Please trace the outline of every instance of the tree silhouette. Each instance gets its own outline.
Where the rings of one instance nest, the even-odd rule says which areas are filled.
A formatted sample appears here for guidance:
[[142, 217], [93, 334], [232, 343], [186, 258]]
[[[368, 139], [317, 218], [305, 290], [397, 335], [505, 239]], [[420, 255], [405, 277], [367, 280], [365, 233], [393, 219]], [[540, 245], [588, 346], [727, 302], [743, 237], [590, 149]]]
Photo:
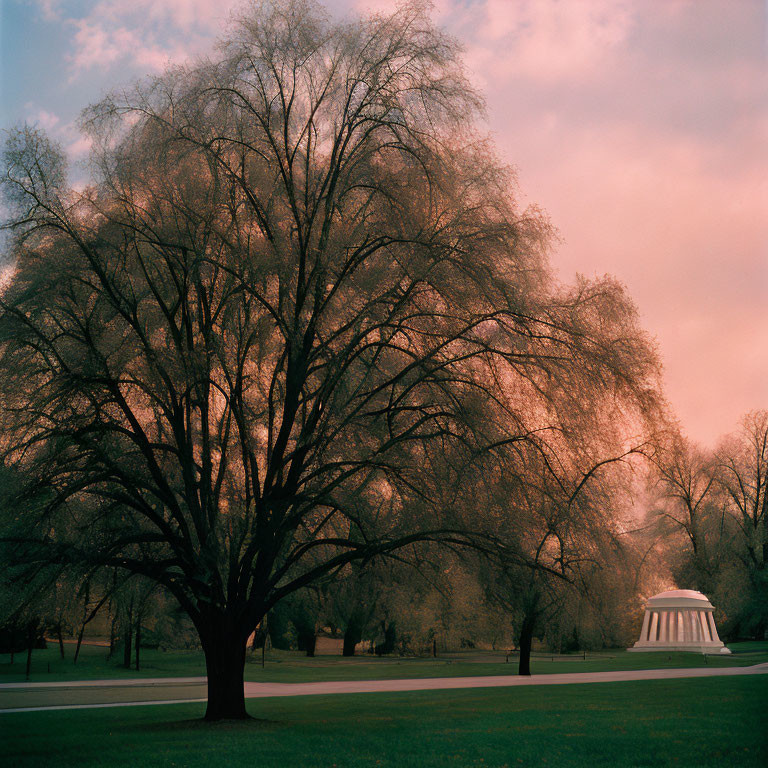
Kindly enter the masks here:
[[481, 103], [464, 78], [454, 42], [432, 26], [424, 3], [408, 3], [391, 15], [341, 23], [331, 22], [313, 2], [258, 3], [235, 24], [216, 61], [199, 62], [105, 99], [85, 112], [82, 122], [94, 141], [93, 183], [80, 191], [68, 186], [63, 156], [41, 133], [25, 127], [12, 134], [5, 151], [4, 191], [14, 214], [10, 224], [14, 277], [2, 295], [0, 332], [5, 459], [22, 467], [29, 481], [13, 503], [3, 536], [24, 558], [120, 569], [155, 581], [178, 600], [198, 630], [208, 666], [208, 719], [244, 717], [243, 668], [247, 637], [283, 597], [349, 564], [430, 539], [466, 543], [473, 537], [444, 492], [460, 466], [493, 446], [528, 440], [527, 409], [555, 387], [577, 401], [578, 369], [613, 387], [627, 385], [642, 399], [650, 384], [626, 363], [647, 370], [648, 350], [621, 331], [627, 306], [618, 287], [605, 281], [561, 293], [547, 274], [548, 222], [537, 212], [516, 207], [513, 180], [474, 127]]

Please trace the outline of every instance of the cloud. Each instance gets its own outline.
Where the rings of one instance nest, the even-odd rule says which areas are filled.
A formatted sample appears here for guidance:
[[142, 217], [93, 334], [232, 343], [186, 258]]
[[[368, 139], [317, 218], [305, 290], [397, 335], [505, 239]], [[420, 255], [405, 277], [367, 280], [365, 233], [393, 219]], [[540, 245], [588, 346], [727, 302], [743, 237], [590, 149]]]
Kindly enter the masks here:
[[[633, 15], [629, 3], [616, 0], [521, 0], [511, 3], [506, 0], [486, 0], [478, 6], [479, 22], [472, 47], [475, 56], [484, 58], [486, 64], [496, 72], [508, 76], [525, 75], [542, 80], [565, 79], [571, 80], [580, 78], [606, 64], [606, 59], [625, 40], [633, 22]], [[493, 58], [480, 53], [480, 47]]]
[[[760, 353], [768, 342], [763, 307], [768, 281], [768, 108], [765, 70], [765, 4], [752, 0], [736, 4], [724, 15], [722, 0], [670, 0], [649, 4], [639, 0], [441, 0], [435, 17], [463, 42], [471, 78], [486, 95], [491, 128], [503, 157], [517, 165], [523, 192], [549, 212], [563, 239], [551, 260], [566, 281], [577, 271], [588, 274], [612, 273], [627, 284], [662, 352], [669, 397], [693, 438], [711, 444], [734, 425], [742, 411], [767, 405], [768, 357]], [[356, 8], [393, 9], [390, 0], [357, 0]]]
[[36, 109], [33, 103], [29, 102], [26, 104], [28, 110], [27, 121], [29, 124], [34, 125], [42, 129], [48, 133], [53, 133], [61, 122], [59, 116], [53, 113], [43, 109]]
[[63, 147], [70, 160], [76, 161], [86, 157], [92, 145], [91, 139], [81, 134], [75, 122], [65, 122], [56, 114], [40, 108], [32, 102], [26, 102], [26, 122], [41, 129]]
[[61, 0], [36, 0], [36, 3], [40, 10], [43, 19], [47, 21], [60, 21], [61, 17]]
[[73, 160], [80, 160], [87, 156], [92, 147], [92, 139], [87, 136], [79, 134], [77, 137], [72, 139], [67, 143], [66, 148], [67, 155]]
[[[481, 6], [490, 27], [481, 25], [465, 34], [470, 64], [487, 95], [491, 125], [503, 154], [517, 164], [523, 189], [550, 213], [564, 240], [552, 260], [566, 280], [575, 272], [617, 274], [638, 302], [648, 328], [658, 337], [664, 359], [669, 396], [692, 437], [711, 444], [732, 428], [741, 412], [767, 404], [768, 358], [753, 351], [765, 349], [764, 297], [768, 284], [768, 186], [768, 103], [765, 98], [763, 20], [759, 3], [740, 3], [740, 12], [722, 16], [722, 4], [706, 0], [648, 5], [617, 3], [617, 18], [606, 18], [611, 5], [596, 1], [594, 13], [577, 3], [559, 3], [570, 15], [569, 32], [550, 17], [552, 2], [508, 4], [490, 0]], [[510, 9], [510, 17], [492, 15], [493, 8]]]
[[132, 69], [134, 75], [161, 71], [170, 63], [179, 63], [196, 54], [204, 51], [212, 44], [232, 10], [238, 3], [233, 0], [134, 0], [130, 4], [119, 0], [103, 0], [83, 7], [63, 4], [63, 0], [39, 0], [44, 13], [56, 18], [71, 31], [71, 49], [68, 59], [71, 81], [93, 71], [103, 72], [116, 67]]

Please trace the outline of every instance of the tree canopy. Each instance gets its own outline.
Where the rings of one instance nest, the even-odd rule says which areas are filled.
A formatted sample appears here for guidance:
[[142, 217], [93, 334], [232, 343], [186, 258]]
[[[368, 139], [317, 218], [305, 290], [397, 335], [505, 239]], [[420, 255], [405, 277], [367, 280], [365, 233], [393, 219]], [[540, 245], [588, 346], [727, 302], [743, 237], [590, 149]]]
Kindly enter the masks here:
[[584, 403], [602, 404], [631, 434], [657, 401], [656, 357], [622, 288], [609, 278], [561, 288], [549, 273], [550, 224], [538, 210], [518, 206], [514, 179], [477, 128], [483, 105], [463, 74], [457, 44], [431, 24], [425, 3], [408, 3], [392, 14], [335, 23], [311, 0], [255, 3], [233, 24], [215, 59], [195, 62], [111, 95], [84, 112], [83, 127], [93, 139], [92, 182], [83, 188], [69, 186], [63, 153], [37, 130], [25, 126], [10, 134], [2, 186], [12, 211], [9, 252], [15, 271], [0, 303], [1, 412], [4, 456], [26, 481], [4, 526], [4, 539], [27, 559], [122, 569], [154, 580], [175, 596], [196, 626], [208, 661], [210, 718], [243, 716], [242, 671], [246, 637], [281, 598], [345, 565], [430, 539], [468, 543], [474, 534], [453, 491], [480, 457], [586, 427]]

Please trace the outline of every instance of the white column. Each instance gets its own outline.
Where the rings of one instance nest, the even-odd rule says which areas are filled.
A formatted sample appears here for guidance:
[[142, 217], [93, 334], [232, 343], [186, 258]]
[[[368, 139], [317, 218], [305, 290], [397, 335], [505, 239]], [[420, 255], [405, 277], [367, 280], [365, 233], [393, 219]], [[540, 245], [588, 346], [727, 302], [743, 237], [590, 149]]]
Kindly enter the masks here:
[[650, 642], [657, 642], [658, 626], [659, 616], [658, 612], [654, 611], [651, 615], [651, 621], [649, 633], [649, 637], [648, 638]]
[[707, 615], [711, 636], [713, 641], [718, 642], [720, 641], [714, 621], [713, 612], [709, 611]]
[[666, 643], [668, 635], [668, 624], [669, 612], [665, 611], [660, 611], [660, 626], [659, 641], [662, 643]]
[[687, 645], [696, 641], [692, 619], [692, 613], [689, 609], [684, 612], [684, 631], [683, 640]]
[[709, 631], [706, 615], [706, 612], [702, 611], [698, 611], [698, 617], [704, 642], [711, 642], [711, 635]]
[[640, 641], [645, 643], [648, 639], [648, 632], [650, 620], [650, 611], [646, 609], [644, 616], [643, 623], [640, 636]]

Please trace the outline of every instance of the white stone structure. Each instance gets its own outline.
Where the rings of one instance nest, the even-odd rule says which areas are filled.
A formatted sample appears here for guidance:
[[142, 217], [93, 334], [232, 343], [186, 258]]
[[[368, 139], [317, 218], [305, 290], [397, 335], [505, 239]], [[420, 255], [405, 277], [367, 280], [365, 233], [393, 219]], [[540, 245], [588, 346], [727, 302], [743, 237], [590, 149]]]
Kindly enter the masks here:
[[686, 651], [706, 653], [730, 653], [719, 638], [713, 616], [713, 607], [705, 595], [694, 590], [670, 590], [657, 594], [649, 599], [646, 608], [640, 638], [629, 651]]

